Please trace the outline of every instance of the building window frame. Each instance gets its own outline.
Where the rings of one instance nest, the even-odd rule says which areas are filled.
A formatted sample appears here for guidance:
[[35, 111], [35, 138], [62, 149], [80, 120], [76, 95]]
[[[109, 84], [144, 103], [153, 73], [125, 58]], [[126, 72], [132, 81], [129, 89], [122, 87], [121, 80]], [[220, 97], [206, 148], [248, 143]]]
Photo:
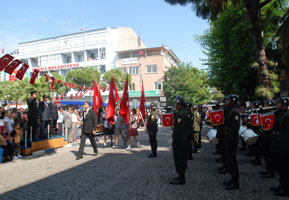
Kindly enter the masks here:
[[146, 65], [146, 73], [149, 74], [154, 74], [158, 73], [157, 66], [157, 64], [152, 64], [154, 65]]
[[163, 90], [163, 82], [154, 82], [154, 89], [160, 91], [158, 90]]
[[129, 74], [134, 75], [138, 75], [139, 73], [139, 66], [132, 66], [130, 67], [129, 68]]

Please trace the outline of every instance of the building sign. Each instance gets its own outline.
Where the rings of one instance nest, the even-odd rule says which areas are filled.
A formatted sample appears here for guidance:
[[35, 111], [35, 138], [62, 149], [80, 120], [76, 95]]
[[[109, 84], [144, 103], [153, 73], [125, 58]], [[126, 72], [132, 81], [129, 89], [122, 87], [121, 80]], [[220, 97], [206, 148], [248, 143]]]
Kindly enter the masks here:
[[37, 67], [36, 67], [32, 69], [36, 69], [40, 71], [56, 70], [63, 69], [67, 69], [71, 68], [80, 67], [80, 64], [78, 63], [74, 63], [72, 64], [65, 64], [53, 66]]
[[130, 58], [122, 59], [122, 63], [123, 65], [132, 64], [137, 64], [138, 62], [138, 58], [136, 57], [132, 58]]
[[[151, 97], [160, 96], [159, 91], [157, 90], [151, 90], [149, 91], [145, 91], [145, 97]], [[129, 91], [129, 97], [141, 97], [141, 91]]]

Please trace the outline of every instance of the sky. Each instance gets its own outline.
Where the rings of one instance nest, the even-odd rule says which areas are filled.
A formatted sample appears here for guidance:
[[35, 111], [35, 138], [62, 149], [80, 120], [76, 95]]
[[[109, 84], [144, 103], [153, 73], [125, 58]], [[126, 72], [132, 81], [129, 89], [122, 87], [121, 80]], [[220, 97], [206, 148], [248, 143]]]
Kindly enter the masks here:
[[203, 69], [207, 68], [205, 67], [200, 59], [205, 59], [206, 57], [203, 53], [200, 45], [195, 38], [209, 28], [208, 22], [196, 16], [190, 5], [184, 6], [173, 6], [167, 3], [163, 0], [24, 0], [13, 0], [7, 1], [1, 0], [0, 25], [0, 48], [4, 48], [5, 53], [9, 53], [18, 48], [18, 43], [72, 33], [80, 31], [81, 27], [85, 30], [89, 30], [107, 27], [130, 27], [140, 36], [146, 47], [154, 47], [164, 45], [173, 50], [180, 60], [184, 62], [191, 62], [193, 66]]

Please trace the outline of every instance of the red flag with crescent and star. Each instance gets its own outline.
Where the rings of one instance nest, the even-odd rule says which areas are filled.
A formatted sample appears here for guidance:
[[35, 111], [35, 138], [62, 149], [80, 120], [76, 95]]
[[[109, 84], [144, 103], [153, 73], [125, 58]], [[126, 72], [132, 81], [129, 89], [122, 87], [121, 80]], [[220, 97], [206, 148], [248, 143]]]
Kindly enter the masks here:
[[255, 114], [251, 114], [250, 116], [252, 124], [252, 126], [260, 126], [261, 124], [260, 119], [260, 115], [257, 113], [253, 113]]
[[211, 114], [209, 114], [211, 122], [213, 123], [211, 124], [215, 126], [220, 125], [224, 123], [224, 111], [222, 110], [210, 110], [209, 113]]
[[173, 120], [174, 118], [172, 113], [167, 113], [169, 114], [162, 114], [162, 120], [163, 126], [168, 127], [173, 125]]
[[4, 71], [9, 74], [11, 75], [17, 67], [21, 64], [22, 64], [22, 61], [21, 61], [17, 59], [13, 61], [9, 64], [8, 65], [5, 69]]
[[25, 74], [29, 67], [29, 65], [27, 64], [23, 64], [19, 71], [17, 72], [16, 77], [17, 78], [20, 80], [22, 80]]
[[14, 58], [14, 57], [9, 54], [7, 54], [3, 56], [0, 58], [0, 72], [3, 71]]
[[116, 104], [119, 99], [119, 95], [117, 89], [117, 88], [114, 81], [113, 76], [111, 78], [109, 92], [108, 102], [107, 109], [107, 113], [106, 118], [109, 123], [114, 124], [115, 118], [115, 108]]
[[120, 105], [120, 116], [121, 116], [126, 120], [126, 124], [128, 124], [129, 120], [129, 112], [130, 114], [129, 107], [129, 99], [128, 82], [128, 76], [127, 74], [125, 85], [124, 87], [122, 99]]
[[260, 115], [260, 119], [263, 131], [264, 130], [269, 130], [273, 129], [274, 123], [274, 113], [265, 113], [267, 114], [262, 114]]
[[34, 70], [31, 76], [30, 83], [31, 84], [33, 85], [34, 84], [37, 77], [39, 73], [39, 70], [35, 69]]

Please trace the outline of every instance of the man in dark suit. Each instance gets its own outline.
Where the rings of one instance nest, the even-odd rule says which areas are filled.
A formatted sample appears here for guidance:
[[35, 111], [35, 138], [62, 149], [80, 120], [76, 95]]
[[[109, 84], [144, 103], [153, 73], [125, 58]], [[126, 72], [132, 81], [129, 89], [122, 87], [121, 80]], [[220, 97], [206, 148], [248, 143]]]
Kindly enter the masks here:
[[32, 91], [34, 92], [31, 92], [31, 97], [27, 99], [28, 111], [28, 123], [29, 133], [32, 134], [32, 139], [35, 140], [35, 136], [37, 135], [38, 121], [39, 115], [38, 108], [38, 104], [36, 91]]
[[48, 97], [47, 95], [43, 95], [43, 102], [42, 100], [39, 104], [39, 113], [41, 122], [40, 133], [40, 138], [47, 138], [47, 128], [49, 124], [50, 126], [51, 116], [51, 115], [48, 101]]
[[49, 105], [51, 116], [51, 131], [53, 132], [51, 132], [53, 136], [55, 136], [57, 131], [57, 126], [56, 128], [58, 116], [58, 111], [56, 103], [56, 100], [53, 96]]
[[81, 140], [78, 155], [76, 159], [77, 160], [81, 159], [83, 158], [83, 154], [84, 148], [86, 141], [87, 137], [88, 137], [90, 141], [94, 151], [94, 156], [96, 156], [98, 155], [98, 151], [96, 141], [94, 135], [96, 133], [97, 125], [97, 117], [95, 112], [92, 108], [91, 110], [91, 103], [88, 101], [87, 100], [84, 104], [83, 109], [84, 107], [83, 118], [83, 124], [82, 129]]

